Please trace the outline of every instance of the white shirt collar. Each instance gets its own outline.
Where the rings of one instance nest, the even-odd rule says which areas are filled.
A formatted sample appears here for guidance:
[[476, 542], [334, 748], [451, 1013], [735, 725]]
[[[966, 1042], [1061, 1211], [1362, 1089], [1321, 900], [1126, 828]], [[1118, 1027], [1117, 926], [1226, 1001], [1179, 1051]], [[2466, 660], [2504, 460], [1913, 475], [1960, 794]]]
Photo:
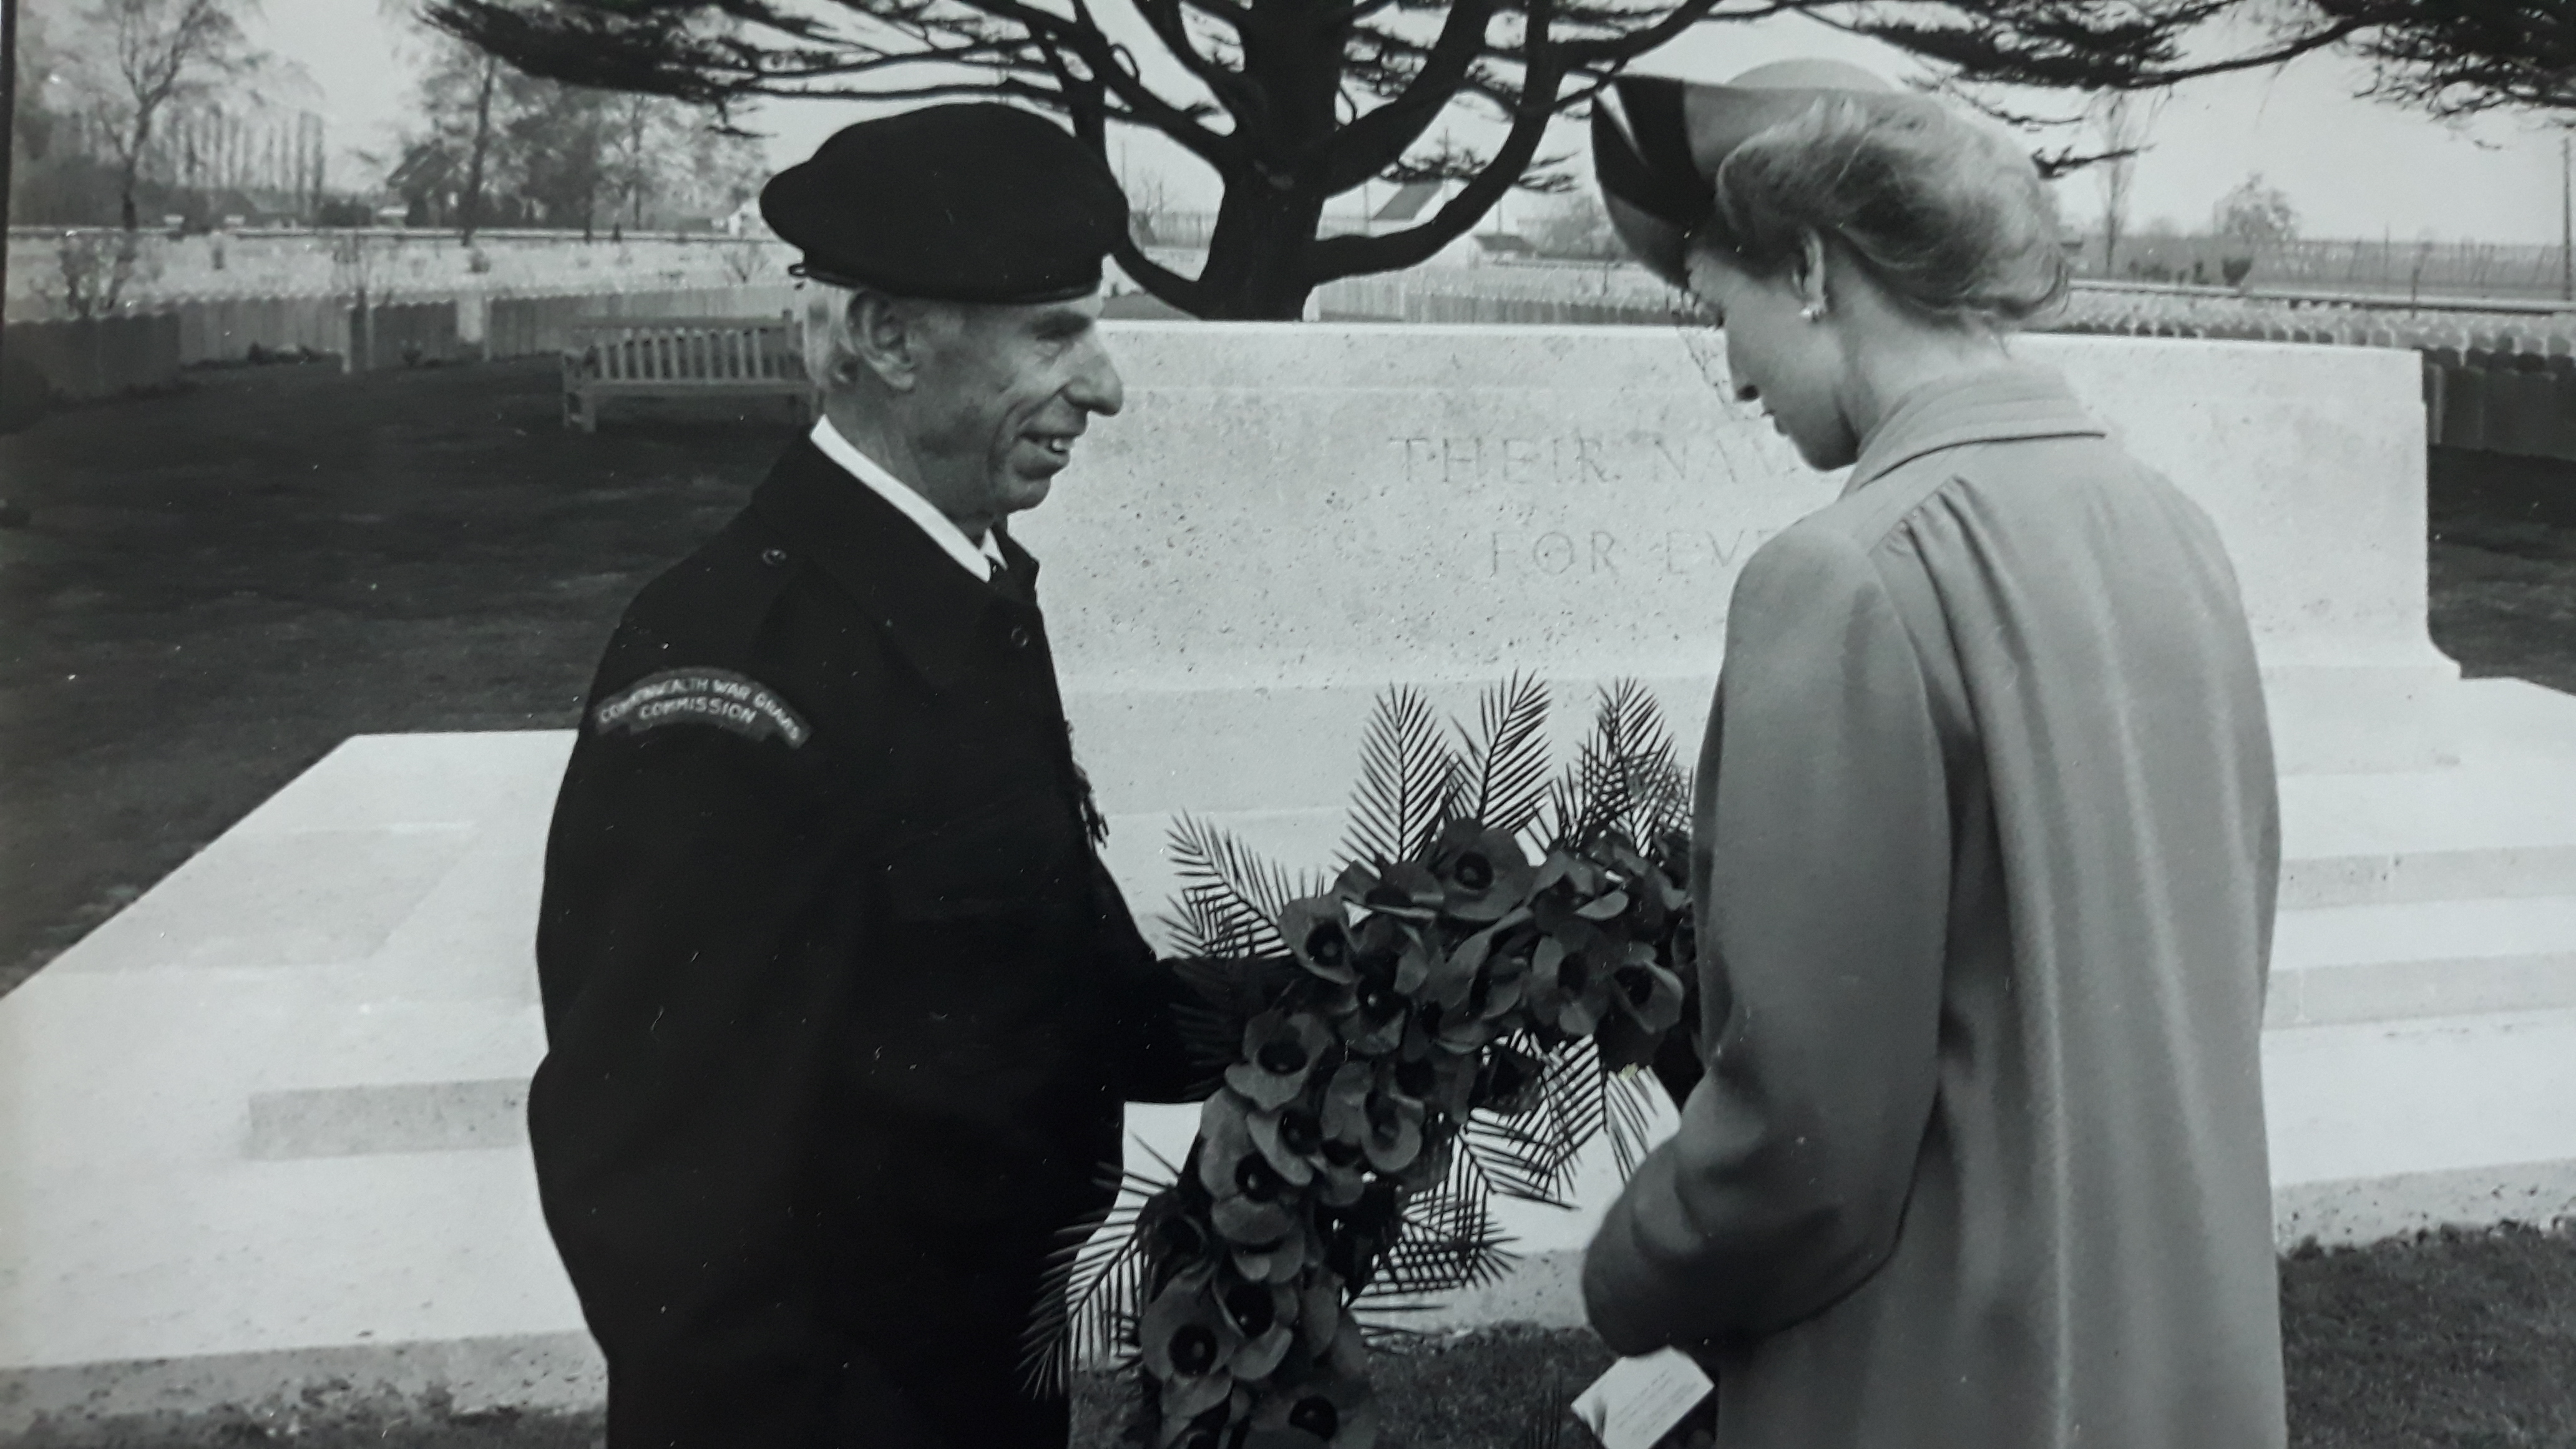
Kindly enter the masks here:
[[990, 581], [993, 567], [1006, 562], [989, 530], [981, 541], [970, 540], [952, 520], [848, 441], [825, 416], [817, 419], [809, 438], [821, 452], [908, 517], [977, 579]]

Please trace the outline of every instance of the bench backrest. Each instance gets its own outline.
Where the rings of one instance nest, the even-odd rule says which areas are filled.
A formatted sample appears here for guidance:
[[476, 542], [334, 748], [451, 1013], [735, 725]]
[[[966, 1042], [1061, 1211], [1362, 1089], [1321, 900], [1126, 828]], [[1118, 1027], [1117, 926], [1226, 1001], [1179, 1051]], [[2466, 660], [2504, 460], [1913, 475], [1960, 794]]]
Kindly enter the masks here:
[[615, 319], [584, 323], [574, 327], [567, 355], [595, 377], [612, 381], [797, 380], [806, 376], [800, 323], [791, 318], [664, 317]]

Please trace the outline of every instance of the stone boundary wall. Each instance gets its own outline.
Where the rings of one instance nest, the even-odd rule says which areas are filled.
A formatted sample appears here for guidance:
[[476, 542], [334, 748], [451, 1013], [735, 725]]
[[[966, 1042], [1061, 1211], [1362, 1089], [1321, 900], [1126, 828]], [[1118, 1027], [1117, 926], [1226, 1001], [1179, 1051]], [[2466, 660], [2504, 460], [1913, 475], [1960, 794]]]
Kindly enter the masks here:
[[[396, 230], [248, 230], [183, 236], [140, 232], [116, 298], [118, 311], [152, 311], [182, 301], [275, 299], [327, 296], [415, 301], [459, 297], [531, 296], [786, 285], [792, 250], [774, 239], [701, 234], [656, 234], [583, 241], [576, 232], [483, 232], [467, 247], [452, 234]], [[124, 240], [117, 231], [20, 228], [9, 231], [6, 321], [62, 320], [82, 314], [75, 296], [102, 294]]]

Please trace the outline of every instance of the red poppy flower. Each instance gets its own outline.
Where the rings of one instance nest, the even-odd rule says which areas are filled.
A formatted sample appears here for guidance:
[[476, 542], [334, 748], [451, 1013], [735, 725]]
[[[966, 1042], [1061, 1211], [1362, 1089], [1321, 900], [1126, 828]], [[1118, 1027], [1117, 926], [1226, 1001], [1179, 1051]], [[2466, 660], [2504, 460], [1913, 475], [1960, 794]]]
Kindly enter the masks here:
[[1277, 1386], [1255, 1410], [1246, 1449], [1256, 1444], [1272, 1449], [1372, 1449], [1378, 1432], [1376, 1406], [1356, 1354], [1337, 1349], [1296, 1383]]
[[1392, 1092], [1372, 1091], [1365, 1107], [1367, 1130], [1361, 1147], [1371, 1167], [1382, 1173], [1396, 1173], [1412, 1163], [1421, 1152], [1425, 1108], [1421, 1102]]
[[1199, 1178], [1212, 1197], [1210, 1217], [1220, 1236], [1231, 1246], [1262, 1246], [1278, 1242], [1298, 1226], [1294, 1188], [1271, 1167], [1249, 1134], [1249, 1104], [1230, 1090], [1219, 1090], [1203, 1106], [1198, 1149]]
[[1332, 895], [1292, 901], [1285, 907], [1279, 929], [1296, 960], [1304, 969], [1327, 981], [1345, 985], [1357, 980], [1355, 945], [1340, 900]]
[[1232, 1372], [1238, 1380], [1262, 1381], [1275, 1372], [1297, 1339], [1297, 1320], [1301, 1302], [1298, 1293], [1283, 1283], [1257, 1281], [1241, 1281], [1220, 1285], [1217, 1303], [1244, 1342], [1233, 1358]]
[[1433, 845], [1429, 867], [1442, 888], [1444, 912], [1457, 919], [1468, 921], [1496, 921], [1526, 900], [1535, 882], [1535, 873], [1518, 843], [1508, 833], [1488, 828], [1475, 820], [1458, 820], [1445, 827]]
[[1298, 1228], [1273, 1241], [1256, 1245], [1237, 1245], [1232, 1250], [1230, 1260], [1237, 1273], [1247, 1281], [1290, 1283], [1308, 1262], [1320, 1256], [1320, 1248], [1309, 1229]]
[[1407, 998], [1390, 983], [1364, 981], [1359, 989], [1352, 1013], [1340, 1019], [1339, 1029], [1342, 1042], [1350, 1052], [1364, 1056], [1377, 1056], [1397, 1049], [1404, 1037], [1411, 1010]]
[[1653, 946], [1637, 941], [1627, 946], [1622, 963], [1612, 974], [1612, 996], [1617, 1006], [1648, 1033], [1660, 1034], [1679, 1022], [1683, 1001], [1683, 983], [1675, 973], [1658, 962]]
[[1427, 921], [1435, 917], [1447, 894], [1439, 878], [1425, 865], [1408, 861], [1387, 864], [1361, 897], [1361, 905], [1368, 910], [1404, 919]]
[[1212, 1275], [1199, 1272], [1174, 1277], [1140, 1314], [1138, 1329], [1143, 1361], [1153, 1377], [1164, 1423], [1179, 1426], [1226, 1402], [1235, 1387], [1233, 1364], [1244, 1340], [1214, 1300]]
[[1250, 1112], [1247, 1121], [1249, 1133], [1263, 1157], [1287, 1182], [1301, 1188], [1311, 1183], [1324, 1164], [1321, 1151], [1325, 1140], [1319, 1117], [1301, 1101], [1293, 1101], [1278, 1108]]
[[1533, 949], [1527, 989], [1530, 1016], [1572, 1036], [1589, 1036], [1611, 1008], [1609, 975], [1599, 959], [1605, 938], [1587, 923], [1578, 922], [1563, 935], [1542, 936]]
[[1314, 1014], [1274, 1010], [1260, 1014], [1247, 1025], [1242, 1060], [1226, 1069], [1226, 1084], [1262, 1108], [1278, 1108], [1298, 1097], [1325, 1050], [1335, 1040], [1333, 1030]]
[[1442, 1050], [1434, 1033], [1439, 1029], [1439, 1013], [1427, 1008], [1421, 1015], [1424, 1025], [1409, 1039], [1399, 1056], [1378, 1061], [1375, 1090], [1421, 1102], [1429, 1111], [1449, 1116], [1462, 1115], [1466, 1109], [1466, 1092], [1474, 1074], [1474, 1061]]

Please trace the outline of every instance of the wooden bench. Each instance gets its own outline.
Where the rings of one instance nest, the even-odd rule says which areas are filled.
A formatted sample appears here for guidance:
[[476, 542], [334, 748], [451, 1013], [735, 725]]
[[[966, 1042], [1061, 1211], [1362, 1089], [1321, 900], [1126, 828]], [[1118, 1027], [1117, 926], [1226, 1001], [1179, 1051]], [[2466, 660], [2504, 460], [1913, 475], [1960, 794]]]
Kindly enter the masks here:
[[564, 424], [595, 433], [602, 401], [609, 397], [780, 396], [792, 400], [800, 423], [818, 415], [821, 399], [805, 368], [801, 323], [790, 314], [772, 318], [706, 317], [645, 317], [584, 322], [575, 326], [562, 356]]

